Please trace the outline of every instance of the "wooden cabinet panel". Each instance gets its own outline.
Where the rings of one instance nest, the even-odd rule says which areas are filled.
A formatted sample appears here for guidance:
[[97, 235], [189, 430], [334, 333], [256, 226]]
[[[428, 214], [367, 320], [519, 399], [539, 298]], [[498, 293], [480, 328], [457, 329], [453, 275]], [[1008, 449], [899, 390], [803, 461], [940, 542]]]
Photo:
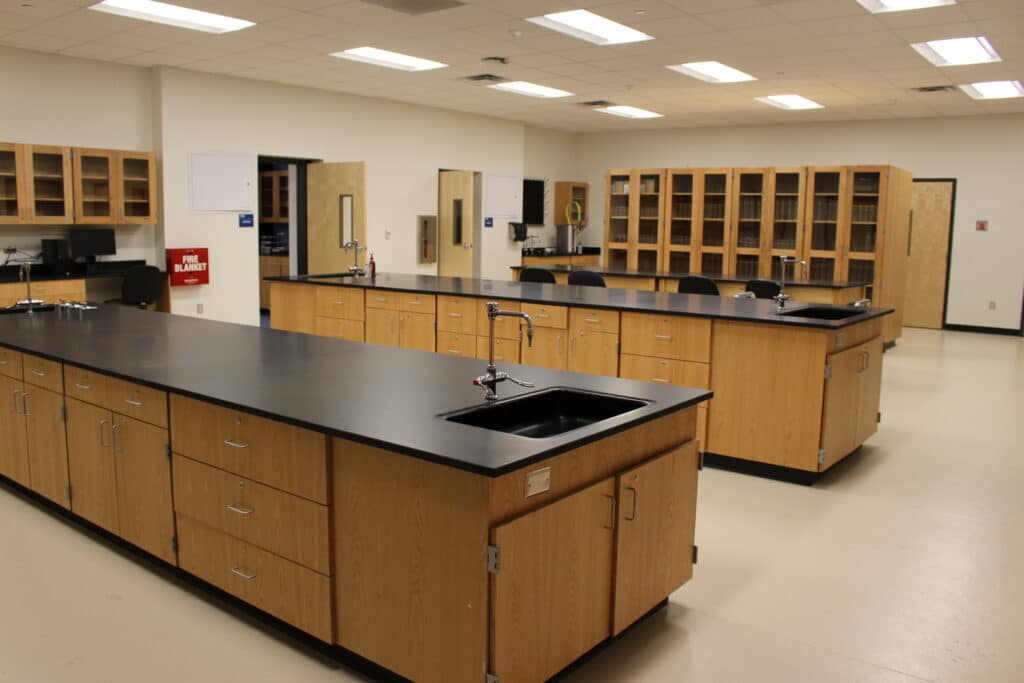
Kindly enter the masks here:
[[23, 354], [24, 378], [27, 383], [58, 393], [62, 393], [63, 388], [62, 365], [58, 362], [29, 354]]
[[26, 162], [24, 145], [12, 143], [0, 143], [0, 224], [18, 224], [28, 222]]
[[272, 282], [263, 279], [267, 277], [272, 277], [287, 276], [289, 273], [289, 257], [280, 255], [259, 255], [259, 262], [260, 292], [260, 307], [269, 309], [271, 305], [271, 290]]
[[401, 348], [434, 352], [436, 348], [436, 317], [431, 313], [419, 313], [399, 312], [400, 342]]
[[622, 354], [620, 361], [620, 377], [629, 379], [697, 388], [708, 389], [710, 384], [710, 364]]
[[602, 332], [619, 335], [620, 312], [598, 309], [588, 309], [574, 308], [570, 310], [569, 327], [573, 330], [588, 330], [594, 332]]
[[390, 310], [398, 310], [398, 292], [383, 290], [367, 290], [365, 296], [365, 306], [368, 308], [378, 308]]
[[73, 148], [73, 164], [75, 185], [74, 198], [76, 224], [115, 224], [120, 222], [121, 218], [118, 208], [118, 194], [117, 153], [113, 150], [101, 149]]
[[270, 296], [271, 328], [276, 329], [311, 334], [315, 334], [315, 288], [305, 284], [274, 282], [270, 286]]
[[478, 307], [486, 319], [486, 313], [480, 305], [480, 299], [459, 297], [441, 296], [437, 299], [438, 331], [458, 333], [464, 335], [475, 335], [477, 331], [477, 319]]
[[315, 286], [315, 312], [316, 316], [360, 321], [364, 321], [364, 305], [363, 290], [349, 287]]
[[610, 635], [615, 495], [614, 480], [608, 479], [493, 529], [490, 537], [501, 553], [500, 572], [491, 575], [491, 669], [507, 681], [545, 681]]
[[824, 470], [851, 452], [859, 445], [858, 439], [860, 398], [860, 383], [865, 348], [861, 345], [827, 356], [826, 360], [831, 376], [825, 381], [824, 400], [821, 427], [821, 447], [825, 453], [824, 462], [820, 462], [819, 469]]
[[554, 369], [567, 369], [568, 334], [566, 330], [543, 327], [537, 327], [535, 331], [532, 347], [529, 345], [525, 337], [521, 345], [521, 360], [523, 364]]
[[178, 395], [171, 394], [171, 438], [174, 452], [273, 487], [322, 503], [327, 503], [326, 438], [323, 434]]
[[883, 342], [880, 336], [863, 345], [864, 360], [861, 375], [857, 443], [861, 444], [872, 435], [877, 432], [880, 403], [881, 382], [883, 358]]
[[77, 515], [115, 534], [120, 532], [118, 511], [117, 482], [113, 444], [113, 418], [110, 410], [92, 405], [72, 398], [66, 398], [69, 483], [72, 488], [71, 510]]
[[473, 358], [476, 353], [476, 341], [477, 337], [473, 334], [459, 334], [451, 332], [439, 331], [437, 334], [437, 351], [442, 354]]
[[0, 307], [7, 307], [15, 305], [21, 300], [26, 299], [26, 287], [24, 283], [0, 283]]
[[[520, 342], [516, 340], [505, 339], [496, 337], [494, 341], [495, 343], [495, 355], [494, 359], [496, 362], [513, 363], [520, 363]], [[484, 360], [489, 359], [489, 338], [486, 336], [477, 336], [477, 357]]]
[[570, 338], [570, 345], [567, 365], [569, 370], [576, 372], [614, 377], [618, 377], [618, 369], [619, 353], [618, 349], [619, 341], [618, 335], [584, 330], [574, 330]]
[[690, 442], [640, 466], [619, 475], [617, 479], [618, 521], [615, 556], [616, 560], [613, 635], [617, 635], [690, 579], [693, 573], [693, 554], [699, 456], [696, 441]]
[[63, 507], [70, 507], [67, 488], [69, 484], [65, 428], [63, 416], [63, 395], [26, 384], [23, 399], [26, 412], [27, 436], [31, 489]]
[[116, 157], [116, 179], [118, 184], [116, 188], [117, 209], [119, 222], [130, 224], [152, 224], [157, 222], [156, 164], [154, 152], [145, 152], [119, 151]]
[[0, 374], [19, 380], [23, 380], [23, 357], [21, 353], [7, 348], [0, 347]]
[[30, 471], [27, 440], [26, 421], [24, 414], [24, 385], [21, 381], [4, 375], [0, 375], [0, 432], [3, 436], [0, 440], [0, 474], [26, 487], [30, 487]]
[[86, 301], [85, 279], [66, 279], [37, 282], [32, 283], [32, 294], [34, 299], [39, 299], [48, 304], [58, 303], [61, 298], [67, 301]]
[[168, 433], [166, 429], [114, 413], [113, 441], [116, 470], [118, 511], [121, 536], [127, 541], [173, 565], [177, 561], [173, 543], [174, 525]]
[[404, 292], [397, 292], [396, 296], [399, 311], [423, 314], [435, 314], [436, 310], [436, 301], [437, 297], [433, 295]]
[[397, 310], [388, 309], [366, 308], [366, 321], [365, 338], [367, 343], [387, 345], [396, 347], [400, 345], [399, 314]]
[[34, 224], [69, 224], [75, 221], [75, 215], [72, 185], [72, 157], [71, 148], [67, 147], [36, 145], [24, 145], [27, 171], [26, 181], [27, 201], [27, 222]]
[[327, 507], [214, 468], [175, 454], [173, 468], [175, 510], [181, 514], [201, 522], [326, 575], [330, 574]]
[[110, 408], [108, 376], [87, 369], [65, 364], [64, 369], [64, 392], [67, 397], [77, 399], [96, 406]]
[[116, 378], [110, 377], [108, 381], [108, 393], [111, 409], [115, 412], [164, 428], [168, 427], [168, 417], [167, 396], [166, 392]]
[[526, 303], [522, 303], [520, 307], [522, 312], [528, 314], [531, 318], [535, 327], [541, 327], [567, 329], [568, 324], [568, 308], [564, 306], [551, 306], [542, 304]]
[[711, 319], [641, 313], [623, 313], [621, 340], [623, 353], [645, 356], [703, 362], [710, 362]]
[[[518, 341], [522, 336], [521, 328], [525, 323], [519, 318], [502, 316], [495, 320], [495, 337], [498, 338]], [[486, 300], [477, 299], [477, 336], [489, 337], [489, 320], [486, 313]], [[520, 311], [521, 307], [519, 301], [499, 300], [500, 309], [507, 311]]]
[[179, 547], [179, 566], [184, 570], [325, 642], [333, 642], [330, 589], [330, 580], [324, 576], [255, 547], [181, 515], [177, 516]]
[[317, 316], [315, 323], [315, 331], [317, 335], [359, 342], [365, 341], [364, 334], [364, 323], [361, 321], [322, 317]]

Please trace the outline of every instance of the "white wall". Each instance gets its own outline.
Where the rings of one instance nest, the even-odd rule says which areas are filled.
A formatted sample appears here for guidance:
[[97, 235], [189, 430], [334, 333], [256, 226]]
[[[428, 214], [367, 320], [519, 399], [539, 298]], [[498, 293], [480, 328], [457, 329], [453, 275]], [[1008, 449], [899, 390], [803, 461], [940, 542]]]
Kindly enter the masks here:
[[[526, 128], [525, 143], [524, 176], [532, 179], [545, 180], [545, 226], [529, 228], [528, 234], [538, 236], [537, 246], [555, 246], [554, 224], [564, 222], [564, 217], [554, 216], [554, 182], [559, 181], [571, 181], [582, 180], [579, 176], [582, 170], [577, 158], [577, 135], [530, 126]], [[583, 233], [585, 240], [593, 235], [600, 235], [604, 232], [600, 227], [594, 228], [591, 220], [591, 227]], [[599, 195], [592, 195], [591, 202], [596, 198], [601, 199]], [[599, 236], [594, 244], [600, 244], [602, 238]]]
[[[578, 145], [578, 162], [596, 197], [603, 197], [604, 173], [607, 168], [621, 167], [826, 165], [833, 164], [890, 164], [906, 168], [919, 178], [958, 178], [947, 323], [1010, 329], [1019, 329], [1024, 283], [1024, 193], [1021, 189], [1020, 153], [1024, 148], [1024, 115], [1015, 115], [745, 127], [679, 129], [630, 133], [580, 135]], [[603, 225], [604, 205], [591, 199], [592, 225]], [[975, 219], [989, 219], [989, 232], [975, 232]]]

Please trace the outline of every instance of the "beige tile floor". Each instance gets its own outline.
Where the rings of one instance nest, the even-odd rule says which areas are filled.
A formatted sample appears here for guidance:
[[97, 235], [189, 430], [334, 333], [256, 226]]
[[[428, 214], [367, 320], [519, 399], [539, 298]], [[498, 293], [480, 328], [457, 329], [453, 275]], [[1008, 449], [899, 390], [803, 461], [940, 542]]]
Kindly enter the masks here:
[[[882, 429], [863, 450], [810, 488], [708, 469], [702, 474], [697, 528], [702, 557], [693, 581], [672, 596], [670, 605], [569, 676], [570, 683], [883, 682], [925, 681], [991, 683], [1024, 681], [1024, 438], [1024, 339], [908, 329], [898, 348], [885, 356]], [[205, 682], [209, 681], [335, 683], [365, 680], [114, 552], [35, 507], [0, 490], [0, 681], [15, 683]]]

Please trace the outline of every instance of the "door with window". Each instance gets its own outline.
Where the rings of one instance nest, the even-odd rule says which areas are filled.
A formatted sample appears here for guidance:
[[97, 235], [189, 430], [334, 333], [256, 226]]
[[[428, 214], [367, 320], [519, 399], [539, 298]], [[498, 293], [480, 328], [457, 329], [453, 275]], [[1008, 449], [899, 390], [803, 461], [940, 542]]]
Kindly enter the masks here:
[[439, 231], [438, 272], [440, 276], [472, 278], [476, 276], [474, 265], [474, 234], [476, 226], [476, 197], [474, 171], [439, 171], [438, 227]]

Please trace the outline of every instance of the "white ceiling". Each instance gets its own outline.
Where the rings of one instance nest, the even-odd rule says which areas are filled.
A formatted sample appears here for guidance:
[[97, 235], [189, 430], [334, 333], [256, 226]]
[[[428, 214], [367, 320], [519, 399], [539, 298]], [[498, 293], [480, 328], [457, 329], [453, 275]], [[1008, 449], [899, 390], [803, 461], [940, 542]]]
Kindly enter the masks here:
[[[164, 65], [378, 97], [506, 118], [546, 127], [572, 131], [607, 131], [675, 127], [1024, 112], [1024, 99], [978, 102], [961, 92], [921, 94], [908, 91], [912, 87], [1024, 78], [1024, 0], [960, 0], [956, 6], [872, 15], [852, 0], [471, 0], [463, 6], [414, 17], [357, 0], [175, 0], [179, 4], [255, 21], [256, 27], [218, 36], [86, 10], [96, 0], [0, 0], [0, 45], [142, 66]], [[525, 22], [525, 17], [583, 7], [651, 34], [656, 40], [629, 45], [598, 47]], [[932, 67], [908, 43], [973, 35], [986, 35], [1005, 61], [995, 64], [946, 68]], [[365, 44], [444, 62], [451, 68], [419, 73], [402, 72], [328, 57], [329, 53]], [[669, 63], [717, 60], [757, 76], [759, 81], [729, 85], [710, 85], [664, 69]], [[495, 91], [461, 80], [479, 72], [570, 90], [575, 97], [543, 101]], [[599, 99], [655, 110], [666, 118], [644, 121], [620, 119], [593, 111], [577, 103]], [[822, 111], [783, 112], [753, 100], [757, 96], [794, 92], [827, 105]], [[484, 56], [507, 56], [508, 66], [480, 63]]]

